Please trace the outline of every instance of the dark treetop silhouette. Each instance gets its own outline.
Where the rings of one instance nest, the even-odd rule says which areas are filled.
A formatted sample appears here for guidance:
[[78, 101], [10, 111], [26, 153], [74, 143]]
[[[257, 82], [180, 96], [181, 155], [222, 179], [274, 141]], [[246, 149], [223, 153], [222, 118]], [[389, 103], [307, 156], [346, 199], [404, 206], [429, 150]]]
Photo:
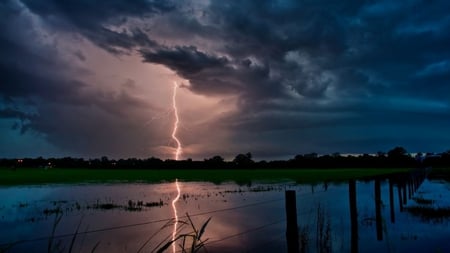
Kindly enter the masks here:
[[251, 169], [255, 168], [262, 169], [273, 169], [290, 168], [294, 169], [309, 168], [403, 168], [426, 167], [446, 167], [450, 166], [450, 151], [444, 152], [440, 154], [423, 154], [419, 153], [414, 156], [410, 154], [402, 147], [396, 147], [386, 153], [382, 152], [372, 155], [368, 154], [343, 156], [338, 153], [327, 155], [319, 155], [315, 153], [297, 155], [292, 159], [287, 160], [261, 161], [253, 161], [251, 153], [239, 154], [231, 161], [226, 161], [222, 156], [217, 156], [199, 161], [194, 161], [190, 159], [177, 161], [173, 160], [163, 160], [153, 157], [145, 159], [132, 158], [124, 159], [109, 159], [105, 156], [98, 159], [89, 159], [65, 157], [66, 158], [38, 158], [0, 159], [0, 167], [13, 168], [13, 169], [30, 167], [51, 168], [85, 168], [108, 169]]

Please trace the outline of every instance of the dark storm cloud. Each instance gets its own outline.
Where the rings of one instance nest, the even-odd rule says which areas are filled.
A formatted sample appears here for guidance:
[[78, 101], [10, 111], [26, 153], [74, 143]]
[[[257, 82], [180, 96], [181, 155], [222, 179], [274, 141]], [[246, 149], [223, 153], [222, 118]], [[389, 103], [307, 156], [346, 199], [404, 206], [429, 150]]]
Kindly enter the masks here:
[[111, 25], [118, 26], [126, 23], [130, 17], [145, 17], [174, 10], [175, 6], [171, 1], [155, 0], [150, 1], [146, 0], [138, 0], [134, 1], [118, 0], [107, 1], [73, 0], [66, 1], [50, 0], [24, 0], [23, 3], [34, 13], [45, 19], [56, 28], [63, 31], [72, 31], [79, 32], [96, 44], [112, 53], [126, 53], [135, 46], [140, 45], [152, 46], [154, 43], [142, 30], [135, 27], [130, 27], [126, 29], [114, 30], [107, 27]]
[[171, 1], [159, 0], [139, 0], [129, 1], [119, 0], [101, 1], [79, 0], [68, 0], [64, 1], [52, 0], [24, 0], [23, 3], [34, 12], [38, 13], [45, 17], [56, 16], [65, 19], [63, 20], [81, 27], [94, 27], [111, 19], [122, 18], [128, 16], [140, 16], [172, 10], [174, 7]]
[[[26, 22], [13, 22], [15, 16], [27, 10], [41, 19], [56, 33], [67, 33], [79, 35], [113, 54], [140, 52], [143, 62], [163, 65], [189, 81], [188, 89], [195, 93], [210, 96], [236, 96], [238, 110], [233, 114], [220, 118], [220, 125], [234, 131], [234, 140], [245, 140], [267, 150], [286, 150], [273, 146], [286, 144], [292, 152], [308, 152], [313, 148], [346, 152], [345, 140], [349, 141], [348, 150], [377, 151], [384, 139], [387, 147], [403, 144], [395, 141], [403, 140], [417, 149], [421, 144], [411, 144], [418, 132], [431, 132], [436, 125], [450, 126], [449, 122], [443, 119], [449, 117], [450, 89], [450, 2], [442, 0], [430, 2], [421, 0], [401, 1], [348, 1], [342, 2], [323, 0], [316, 1], [276, 0], [252, 1], [127, 1], [123, 0], [103, 1], [45, 1], [26, 0], [0, 2], [0, 25], [3, 32], [0, 36], [0, 71], [2, 75], [0, 94], [4, 97], [34, 97], [63, 104], [59, 116], [63, 117], [63, 110], [74, 110], [77, 117], [83, 117], [78, 106], [88, 104], [100, 108], [102, 113], [91, 111], [84, 116], [90, 120], [79, 124], [85, 129], [97, 127], [95, 117], [116, 125], [110, 115], [126, 116], [124, 103], [137, 108], [151, 106], [135, 98], [129, 91], [113, 94], [98, 94], [86, 93], [84, 88], [91, 85], [74, 77], [71, 67], [53, 54], [52, 45], [33, 45], [26, 41], [30, 27]], [[37, 121], [34, 117], [30, 125], [46, 133], [63, 131], [63, 129], [54, 130], [47, 115], [59, 113], [45, 107], [50, 113], [39, 116], [45, 120]], [[80, 61], [86, 60], [83, 51], [73, 51], [73, 55]], [[52, 142], [69, 143], [61, 133]], [[436, 135], [430, 135], [429, 142], [438, 141]], [[4, 117], [12, 117], [12, 111], [4, 111]], [[393, 132], [402, 132], [398, 138], [393, 138]], [[16, 117], [28, 117], [26, 111]], [[422, 136], [417, 143], [423, 143], [426, 138]], [[74, 135], [83, 135], [74, 128]], [[429, 124], [416, 124], [419, 120]], [[105, 136], [99, 144], [107, 142]], [[129, 122], [134, 129], [139, 126]]]
[[180, 75], [187, 76], [193, 75], [207, 68], [225, 67], [228, 61], [225, 57], [216, 57], [208, 55], [202, 52], [198, 51], [196, 47], [191, 46], [189, 47], [176, 47], [172, 49], [168, 49], [164, 48], [160, 49], [155, 52], [150, 52], [142, 51], [145, 61], [157, 63], [162, 64], [166, 66], [177, 71]]
[[[404, 89], [400, 86], [410, 81], [408, 77], [413, 75], [431, 59], [448, 58], [448, 31], [449, 4], [444, 1], [439, 1], [430, 7], [428, 2], [416, 1], [405, 3], [378, 2], [373, 4], [360, 2], [335, 3], [327, 1], [248, 1], [243, 4], [232, 1], [214, 1], [211, 8], [211, 15], [223, 31], [223, 37], [227, 37], [227, 42], [223, 50], [237, 58], [251, 55], [270, 66], [270, 70], [279, 75], [276, 81], [286, 84], [303, 96], [320, 97], [329, 88], [334, 88], [340, 93], [352, 93], [355, 87], [369, 94], [384, 89], [383, 84], [389, 85], [392, 92]], [[286, 62], [286, 57], [291, 52], [299, 52], [290, 62]]]
[[235, 93], [239, 91], [239, 86], [234, 82], [221, 77], [223, 72], [229, 73], [228, 60], [224, 57], [212, 56], [200, 51], [196, 47], [190, 46], [181, 46], [183, 47], [167, 48], [161, 48], [149, 51], [144, 49], [141, 52], [145, 62], [160, 64], [168, 67], [184, 78], [189, 80], [193, 85], [191, 90], [206, 94], [217, 94], [221, 95], [229, 93]]
[[[238, 66], [232, 69], [224, 70], [224, 76], [232, 76], [239, 72], [239, 78], [246, 77], [244, 88], [246, 96], [251, 96], [255, 99], [265, 99], [285, 93], [287, 87], [305, 96], [321, 96], [325, 90], [328, 80], [321, 80], [319, 64], [324, 65], [328, 63], [327, 56], [339, 54], [343, 49], [342, 35], [340, 32], [339, 21], [335, 15], [325, 10], [336, 7], [332, 5], [324, 5], [321, 10], [317, 5], [308, 6], [297, 1], [276, 2], [272, 1], [249, 1], [243, 2], [230, 1], [226, 2], [220, 1], [213, 1], [207, 13], [207, 19], [216, 30], [211, 36], [212, 40], [221, 39], [217, 42], [223, 46], [219, 49], [223, 53], [230, 56], [232, 62], [247, 62], [248, 68]], [[299, 54], [304, 54], [308, 57], [315, 57], [320, 51], [322, 60], [317, 62], [317, 66], [306, 66], [286, 61], [285, 57], [289, 52], [293, 53], [297, 50], [303, 50]], [[264, 75], [262, 79], [251, 74], [255, 69], [264, 70]]]
[[16, 18], [23, 12], [18, 5], [11, 3], [8, 6], [8, 0], [1, 9], [3, 15], [0, 18], [1, 30], [3, 31], [0, 35], [0, 49], [2, 52], [2, 56], [0, 60], [0, 71], [2, 75], [0, 90], [0, 94], [7, 97], [11, 96], [16, 97], [35, 95], [42, 96], [53, 97], [57, 98], [56, 94], [63, 96], [72, 92], [76, 85], [69, 85], [64, 87], [58, 83], [62, 79], [62, 74], [69, 67], [57, 58], [48, 56], [54, 53], [52, 46], [39, 46], [35, 43], [25, 40], [27, 35], [35, 35], [35, 32], [30, 23]]
[[[177, 74], [190, 81], [191, 86], [187, 87], [193, 91], [201, 94], [216, 95], [241, 94], [245, 93], [251, 85], [256, 84], [262, 87], [267, 83], [270, 82], [268, 68], [265, 66], [251, 66], [252, 62], [248, 59], [236, 62], [232, 62], [224, 56], [212, 55], [199, 51], [196, 47], [190, 46], [189, 47], [159, 48], [151, 51], [141, 50], [144, 61], [164, 65], [177, 72]], [[259, 90], [265, 90], [264, 88]]]
[[[82, 61], [86, 61], [82, 51], [78, 50], [74, 52], [61, 52], [56, 43], [50, 41], [42, 41], [41, 27], [37, 27], [26, 8], [18, 1], [7, 1], [0, 3], [0, 25], [2, 32], [0, 36], [0, 51], [2, 56], [0, 60], [0, 120], [15, 120], [11, 127], [21, 134], [31, 131], [44, 134], [46, 141], [64, 151], [74, 155], [91, 156], [107, 155], [116, 156], [144, 156], [148, 154], [148, 139], [157, 139], [149, 126], [144, 127], [138, 113], [139, 109], [149, 112], [156, 109], [153, 105], [137, 97], [133, 93], [132, 80], [128, 80], [128, 85], [123, 85], [121, 90], [116, 92], [102, 91], [96, 89], [96, 84], [86, 82], [79, 78], [83, 74], [89, 73], [90, 70], [81, 70], [73, 66], [62, 54], [67, 53]], [[47, 2], [43, 1], [33, 1], [33, 3], [44, 10]], [[134, 33], [132, 41], [141, 41], [146, 40], [138, 33]], [[92, 21], [99, 17], [92, 17]], [[53, 15], [62, 14], [58, 12]]]
[[[192, 16], [185, 17], [184, 22], [180, 14], [175, 20], [168, 20], [168, 27], [173, 29], [177, 34], [179, 23], [188, 23], [192, 26], [182, 26], [188, 29], [192, 36], [200, 37], [214, 45], [212, 52], [202, 51], [205, 55], [225, 55], [228, 63], [220, 66], [203, 67], [203, 71], [193, 75], [189, 68], [198, 64], [188, 57], [176, 60], [177, 67], [170, 63], [165, 64], [191, 82], [191, 88], [194, 92], [206, 94], [216, 93], [217, 88], [221, 87], [220, 92], [228, 91], [245, 95], [241, 97], [242, 104], [251, 104], [261, 99], [265, 100], [280, 97], [287, 98], [289, 91], [293, 91], [302, 96], [319, 98], [324, 97], [328, 88], [339, 83], [336, 79], [337, 65], [336, 59], [344, 56], [348, 48], [347, 35], [348, 31], [345, 26], [346, 19], [345, 15], [355, 15], [361, 6], [355, 5], [343, 6], [327, 2], [321, 3], [290, 1], [248, 1], [244, 2], [230, 1], [213, 1], [195, 22]], [[167, 49], [157, 53], [159, 57], [155, 59], [155, 52], [151, 53], [153, 57], [147, 57], [149, 53], [144, 52], [143, 56], [146, 61], [164, 64], [172, 58], [174, 53], [179, 53], [179, 47], [174, 47], [171, 55], [167, 55]], [[205, 49], [195, 48], [196, 51]], [[190, 45], [188, 40], [185, 45]], [[169, 24], [173, 21], [173, 27]]]
[[0, 118], [11, 118], [15, 119], [16, 118], [25, 119], [30, 117], [31, 116], [19, 110], [16, 110], [11, 108], [8, 108], [0, 110]]
[[[381, 129], [389, 129], [388, 125], [406, 127], [422, 120], [428, 122], [414, 129], [404, 130], [405, 139], [420, 136], [419, 129], [424, 132], [438, 124], [449, 124], [443, 119], [449, 116], [449, 75], [448, 60], [450, 56], [449, 40], [450, 6], [446, 1], [436, 1], [431, 5], [424, 1], [411, 1], [404, 3], [386, 1], [374, 3], [353, 2], [337, 3], [326, 1], [260, 1], [256, 2], [214, 1], [209, 10], [205, 29], [209, 30], [214, 26], [218, 31], [209, 36], [193, 29], [192, 33], [217, 42], [221, 46], [215, 51], [228, 56], [229, 62], [245, 61], [250, 57], [267, 68], [267, 75], [261, 80], [247, 79], [241, 90], [241, 112], [228, 120], [232, 128], [236, 129], [237, 139], [241, 140], [248, 136], [241, 131], [256, 131], [260, 133], [259, 139], [275, 143], [291, 138], [303, 141], [305, 129], [320, 128], [324, 130], [305, 131], [319, 142], [343, 144], [346, 138], [355, 138], [359, 144], [354, 150], [360, 148], [370, 151], [372, 141], [377, 134], [373, 126], [377, 126]], [[246, 76], [251, 72], [242, 68], [223, 68], [219, 71], [225, 76]], [[344, 129], [346, 126], [356, 126], [368, 136]], [[193, 79], [193, 91], [206, 93], [207, 85], [200, 90]], [[301, 151], [306, 151], [313, 143], [304, 146], [296, 144]], [[391, 137], [391, 141], [386, 141], [386, 149], [396, 141]], [[296, 92], [300, 97], [289, 95], [288, 90]], [[278, 130], [280, 135], [266, 134]], [[429, 141], [437, 142], [433, 136]], [[332, 147], [341, 150], [337, 144]], [[288, 133], [287, 129], [297, 129]], [[215, 89], [211, 82], [210, 89]], [[261, 85], [267, 83], [275, 85]]]

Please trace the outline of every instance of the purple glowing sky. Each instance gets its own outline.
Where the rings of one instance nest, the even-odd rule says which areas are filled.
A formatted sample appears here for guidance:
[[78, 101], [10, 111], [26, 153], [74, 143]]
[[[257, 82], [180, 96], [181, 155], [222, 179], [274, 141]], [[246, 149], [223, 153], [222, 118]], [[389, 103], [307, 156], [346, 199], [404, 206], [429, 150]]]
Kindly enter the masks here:
[[344, 2], [280, 0], [267, 1], [149, 0], [128, 1], [124, 0], [99, 1], [81, 0], [8, 0], [0, 2], [0, 157], [46, 156], [108, 157], [151, 157], [172, 158], [175, 145], [171, 137], [173, 120], [172, 101], [173, 81], [180, 83], [177, 100], [180, 118], [179, 137], [183, 144], [183, 158], [201, 159], [217, 155], [230, 158], [239, 153], [252, 152], [256, 159], [288, 158], [300, 153], [314, 152], [371, 153], [401, 145], [411, 152], [438, 152], [450, 149], [450, 32], [450, 3], [446, 1], [348, 1]]

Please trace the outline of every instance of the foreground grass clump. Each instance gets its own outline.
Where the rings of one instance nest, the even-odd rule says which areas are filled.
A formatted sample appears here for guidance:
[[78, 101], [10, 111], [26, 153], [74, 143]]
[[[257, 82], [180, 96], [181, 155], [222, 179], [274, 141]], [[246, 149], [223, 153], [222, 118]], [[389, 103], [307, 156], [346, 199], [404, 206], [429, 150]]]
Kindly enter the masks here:
[[172, 181], [176, 178], [183, 181], [207, 181], [217, 183], [233, 181], [239, 184], [246, 184], [257, 181], [262, 182], [269, 182], [292, 181], [299, 183], [337, 182], [352, 179], [359, 179], [395, 173], [407, 172], [408, 169], [334, 169], [284, 169], [220, 170], [183, 170], [179, 169], [175, 170], [133, 170], [119, 169], [115, 170], [107, 169], [47, 169], [30, 168], [26, 169], [22, 168], [17, 170], [5, 169], [0, 169], [0, 185], [22, 185], [39, 184], [80, 183], [103, 183], [126, 182], [134, 182], [155, 183], [167, 181]]

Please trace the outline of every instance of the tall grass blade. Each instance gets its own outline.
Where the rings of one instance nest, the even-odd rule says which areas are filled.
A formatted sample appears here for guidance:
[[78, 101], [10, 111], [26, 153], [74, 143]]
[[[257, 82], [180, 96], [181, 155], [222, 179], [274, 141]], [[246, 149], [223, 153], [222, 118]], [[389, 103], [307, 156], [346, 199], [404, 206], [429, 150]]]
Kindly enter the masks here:
[[78, 234], [78, 232], [82, 222], [82, 219], [80, 219], [80, 222], [79, 222], [75, 232], [72, 238], [69, 248], [68, 253], [72, 253], [72, 250], [76, 239]]
[[152, 234], [143, 244], [139, 249], [137, 252], [138, 253], [140, 253], [144, 248], [151, 240], [152, 239], [159, 233], [164, 229], [169, 226], [172, 222], [173, 221], [168, 221], [168, 222], [164, 224], [161, 228]]
[[210, 221], [211, 219], [211, 217], [209, 217], [207, 221], [203, 224], [198, 235], [198, 240], [200, 240], [205, 231], [206, 227]]
[[52, 253], [53, 243], [54, 238], [56, 231], [56, 229], [58, 225], [62, 218], [62, 212], [60, 216], [59, 214], [61, 213], [57, 212], [55, 214], [55, 220], [53, 224], [52, 231], [49, 239], [48, 246], [48, 253]]
[[91, 251], [91, 253], [94, 253], [97, 248], [100, 244], [100, 241], [96, 243], [96, 244]]
[[168, 242], [156, 251], [157, 253], [161, 253], [168, 249], [176, 240], [177, 238], [174, 240], [172, 240]]
[[[152, 251], [149, 252], [153, 252], [152, 253], [157, 251], [157, 249], [159, 249], [163, 243], [169, 240], [171, 240], [172, 234], [167, 235], [159, 244], [158, 244], [154, 247]], [[185, 222], [180, 222], [180, 221], [178, 222], [182, 224], [179, 227], [178, 225], [177, 233], [181, 231], [186, 224]], [[177, 240], [182, 237], [178, 236], [175, 240]]]
[[197, 230], [193, 222], [188, 213], [186, 213], [186, 217], [188, 218], [189, 223], [191, 226], [195, 234], [198, 234]]

